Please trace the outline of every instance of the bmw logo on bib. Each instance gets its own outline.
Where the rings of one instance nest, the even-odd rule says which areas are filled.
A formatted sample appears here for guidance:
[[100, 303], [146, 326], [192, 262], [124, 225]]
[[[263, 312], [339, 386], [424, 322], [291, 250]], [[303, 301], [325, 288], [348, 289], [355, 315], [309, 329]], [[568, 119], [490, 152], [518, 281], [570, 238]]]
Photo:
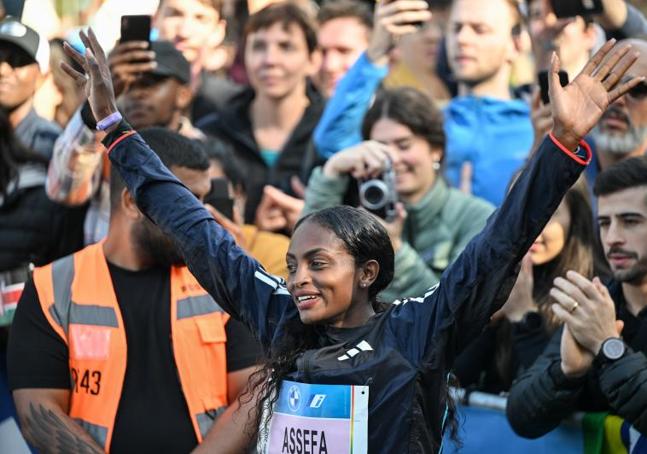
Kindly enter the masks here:
[[295, 413], [299, 411], [301, 399], [301, 393], [299, 387], [294, 385], [289, 388], [288, 395], [288, 404], [291, 411], [295, 412]]
[[283, 453], [288, 454], [367, 454], [368, 428], [368, 402], [369, 386], [313, 384], [283, 380], [271, 419], [268, 437], [260, 439], [258, 452], [265, 454]]

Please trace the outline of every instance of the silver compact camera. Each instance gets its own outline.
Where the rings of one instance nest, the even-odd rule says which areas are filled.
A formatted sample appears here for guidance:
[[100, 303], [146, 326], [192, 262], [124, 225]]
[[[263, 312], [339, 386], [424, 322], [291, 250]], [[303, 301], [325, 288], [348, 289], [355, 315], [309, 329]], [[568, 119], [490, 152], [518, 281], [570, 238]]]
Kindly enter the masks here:
[[368, 211], [376, 215], [389, 222], [395, 219], [397, 214], [396, 209], [396, 204], [398, 200], [398, 195], [396, 189], [396, 178], [394, 169], [390, 162], [388, 166], [380, 176], [374, 179], [365, 180], [359, 182], [359, 197], [360, 205]]

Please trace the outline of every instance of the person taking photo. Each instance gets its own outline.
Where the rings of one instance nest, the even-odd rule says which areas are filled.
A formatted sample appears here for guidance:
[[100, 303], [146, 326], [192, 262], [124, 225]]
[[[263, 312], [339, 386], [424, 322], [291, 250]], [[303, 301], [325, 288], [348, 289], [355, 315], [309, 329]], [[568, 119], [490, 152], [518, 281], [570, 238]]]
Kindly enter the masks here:
[[[296, 443], [289, 435], [309, 433], [308, 444], [326, 445], [328, 452], [359, 452], [439, 452], [445, 425], [454, 426], [446, 382], [456, 354], [464, 348], [464, 343], [484, 328], [492, 314], [505, 302], [516, 277], [519, 262], [553, 214], [569, 187], [576, 181], [590, 159], [590, 148], [581, 141], [611, 102], [645, 78], [621, 82], [624, 73], [637, 57], [628, 46], [614, 49], [614, 40], [607, 43], [568, 87], [558, 86], [559, 61], [555, 56], [551, 72], [551, 90], [554, 125], [552, 132], [525, 168], [498, 212], [445, 272], [439, 283], [420, 297], [398, 301], [386, 308], [375, 298], [392, 280], [394, 255], [387, 231], [373, 216], [352, 207], [334, 207], [314, 213], [297, 223], [286, 258], [289, 272], [287, 282], [267, 274], [257, 262], [246, 255], [211, 215], [157, 158], [140, 136], [118, 117], [105, 55], [91, 30], [81, 36], [88, 49], [83, 57], [68, 46], [67, 51], [84, 69], [87, 76], [64, 64], [65, 71], [88, 93], [94, 117], [107, 124], [106, 146], [115, 171], [121, 174], [141, 211], [173, 238], [198, 281], [233, 318], [242, 320], [256, 333], [270, 358], [252, 381], [260, 400], [256, 427], [269, 452]], [[355, 409], [340, 416], [343, 429], [330, 424], [331, 403]]]

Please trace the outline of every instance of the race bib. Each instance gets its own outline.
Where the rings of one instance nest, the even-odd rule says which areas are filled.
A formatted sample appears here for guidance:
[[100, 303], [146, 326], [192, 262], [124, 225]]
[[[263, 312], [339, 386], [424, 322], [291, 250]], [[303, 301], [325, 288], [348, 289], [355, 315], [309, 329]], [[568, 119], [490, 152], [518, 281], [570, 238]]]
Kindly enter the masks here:
[[368, 386], [333, 385], [307, 384], [283, 380], [269, 427], [269, 432], [265, 452], [273, 454], [277, 453], [286, 454], [359, 454], [367, 452], [368, 425], [368, 403], [369, 391]]

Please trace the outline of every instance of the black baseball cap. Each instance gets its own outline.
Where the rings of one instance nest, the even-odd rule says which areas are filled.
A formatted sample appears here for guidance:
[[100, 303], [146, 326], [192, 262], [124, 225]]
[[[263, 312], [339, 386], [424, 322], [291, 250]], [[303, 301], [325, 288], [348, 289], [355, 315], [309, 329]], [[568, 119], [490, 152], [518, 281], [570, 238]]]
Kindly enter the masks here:
[[22, 50], [39, 65], [42, 72], [47, 70], [49, 62], [49, 56], [48, 47], [45, 42], [42, 42], [40, 37], [37, 32], [14, 17], [9, 16], [0, 21], [0, 42], [7, 42], [16, 46]]
[[155, 52], [155, 60], [158, 66], [149, 73], [162, 76], [174, 77], [184, 84], [189, 84], [191, 80], [191, 72], [189, 63], [180, 51], [176, 49], [172, 43], [168, 41], [153, 41], [151, 44], [151, 50]]

